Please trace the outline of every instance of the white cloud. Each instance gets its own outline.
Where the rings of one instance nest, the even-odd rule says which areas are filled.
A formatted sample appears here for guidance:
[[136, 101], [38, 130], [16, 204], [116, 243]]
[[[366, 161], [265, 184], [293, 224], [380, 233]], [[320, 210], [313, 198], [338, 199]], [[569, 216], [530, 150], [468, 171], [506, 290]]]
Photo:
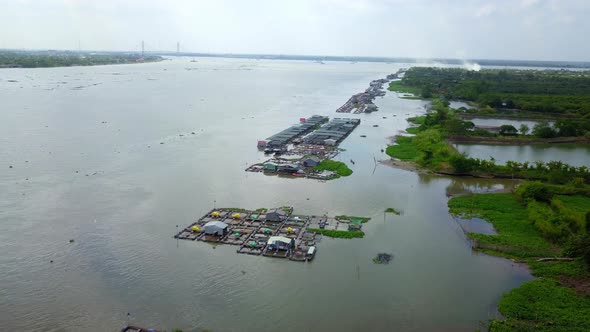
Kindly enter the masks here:
[[490, 3], [488, 3], [478, 8], [475, 14], [476, 17], [483, 17], [488, 16], [495, 12], [496, 8], [494, 4]]
[[520, 2], [520, 6], [523, 8], [527, 8], [535, 5], [540, 2], [538, 1], [540, 0], [521, 0]]
[[23, 48], [57, 48], [76, 49], [79, 38], [84, 49], [137, 50], [144, 39], [148, 49], [174, 50], [179, 40], [184, 51], [203, 52], [395, 56], [429, 58], [445, 57], [474, 58], [518, 58], [590, 60], [590, 45], [585, 40], [585, 32], [590, 30], [590, 0], [498, 0], [494, 1], [480, 0], [414, 0], [218, 0], [214, 1], [190, 0], [163, 1], [159, 0], [96, 1], [92, 0], [0, 0], [0, 47]]

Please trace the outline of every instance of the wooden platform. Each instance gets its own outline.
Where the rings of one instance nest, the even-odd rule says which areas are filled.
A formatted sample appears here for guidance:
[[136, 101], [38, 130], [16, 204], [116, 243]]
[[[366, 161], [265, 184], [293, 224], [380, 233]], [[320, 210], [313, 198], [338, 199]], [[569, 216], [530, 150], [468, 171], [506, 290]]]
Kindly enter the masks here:
[[[252, 255], [262, 255], [266, 257], [281, 258], [286, 258], [290, 260], [303, 262], [308, 261], [307, 254], [309, 247], [316, 246], [322, 235], [310, 232], [307, 228], [320, 228], [319, 223], [334, 219], [323, 216], [316, 216], [294, 215], [292, 207], [282, 207], [281, 210], [286, 211], [280, 221], [271, 221], [266, 219], [266, 208], [257, 211], [241, 209], [233, 209], [221, 208], [212, 210], [176, 234], [174, 238], [184, 240], [216, 243], [239, 246], [236, 253]], [[278, 236], [294, 239], [294, 247], [288, 250], [269, 250], [268, 239], [272, 236]], [[222, 236], [214, 235], [206, 235], [203, 231], [203, 226], [211, 221], [220, 221], [228, 225], [226, 233]], [[193, 226], [199, 227], [200, 231], [196, 232], [192, 230]]]

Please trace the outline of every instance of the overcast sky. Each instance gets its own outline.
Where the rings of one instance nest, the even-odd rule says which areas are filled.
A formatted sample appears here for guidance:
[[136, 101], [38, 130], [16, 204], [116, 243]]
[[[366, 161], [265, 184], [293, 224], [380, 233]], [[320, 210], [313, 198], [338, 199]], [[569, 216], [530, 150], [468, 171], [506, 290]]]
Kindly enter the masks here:
[[181, 51], [195, 52], [373, 56], [435, 58], [573, 60], [590, 61], [590, 0], [501, 0], [495, 1], [473, 0], [229, 0], [124, 0], [0, 0], [0, 48], [57, 49], [77, 49], [79, 40], [82, 49], [109, 50], [138, 50], [143, 39], [147, 50], [175, 50], [177, 40], [181, 45]]

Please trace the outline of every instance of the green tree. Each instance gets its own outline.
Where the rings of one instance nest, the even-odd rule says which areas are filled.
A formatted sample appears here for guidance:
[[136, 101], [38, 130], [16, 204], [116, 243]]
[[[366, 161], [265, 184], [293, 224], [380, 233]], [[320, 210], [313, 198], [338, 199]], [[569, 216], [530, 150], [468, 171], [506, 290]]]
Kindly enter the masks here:
[[520, 125], [519, 130], [522, 136], [523, 135], [527, 135], [530, 130], [530, 129], [527, 125], [523, 123], [523, 124]]
[[514, 126], [510, 125], [502, 125], [500, 128], [500, 132], [498, 132], [502, 135], [511, 135], [509, 136], [517, 135], [518, 131]]
[[543, 138], [551, 138], [556, 136], [556, 131], [551, 127], [547, 121], [541, 121], [535, 125], [532, 131], [532, 133], [536, 136]]
[[472, 171], [476, 166], [476, 162], [473, 158], [468, 158], [465, 154], [457, 155], [457, 154], [450, 157], [449, 162], [455, 171], [455, 172], [460, 173], [466, 173]]
[[560, 120], [555, 123], [555, 126], [558, 130], [559, 136], [565, 136], [569, 137], [573, 136], [577, 136], [578, 130], [578, 122], [571, 120]]
[[422, 98], [431, 98], [432, 96], [432, 91], [431, 87], [427, 85], [422, 88], [421, 94]]

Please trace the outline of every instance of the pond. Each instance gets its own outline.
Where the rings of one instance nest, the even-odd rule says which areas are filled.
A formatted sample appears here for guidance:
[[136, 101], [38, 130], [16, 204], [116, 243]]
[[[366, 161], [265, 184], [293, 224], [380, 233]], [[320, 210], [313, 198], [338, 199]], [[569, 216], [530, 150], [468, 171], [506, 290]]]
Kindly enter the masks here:
[[461, 153], [466, 153], [469, 157], [484, 159], [495, 159], [497, 164], [504, 164], [508, 161], [527, 162], [541, 161], [545, 162], [561, 160], [563, 162], [575, 166], [590, 166], [590, 145], [570, 144], [546, 145], [519, 145], [515, 146], [509, 145], [492, 145], [470, 144], [452, 144]]

